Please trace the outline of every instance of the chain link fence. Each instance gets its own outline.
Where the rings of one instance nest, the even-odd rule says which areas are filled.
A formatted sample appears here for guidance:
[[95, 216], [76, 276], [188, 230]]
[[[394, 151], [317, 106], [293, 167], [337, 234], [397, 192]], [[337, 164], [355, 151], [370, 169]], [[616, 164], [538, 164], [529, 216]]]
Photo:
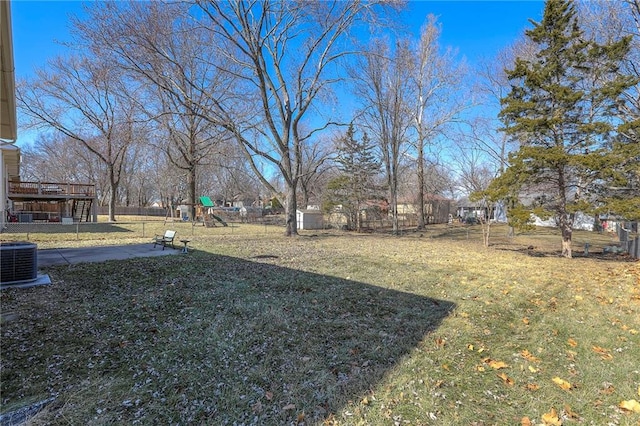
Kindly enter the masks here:
[[6, 223], [0, 234], [0, 241], [27, 241], [54, 245], [66, 242], [76, 244], [83, 241], [91, 242], [102, 241], [105, 245], [152, 241], [155, 235], [162, 235], [166, 229], [176, 230], [179, 236], [190, 237], [240, 234], [251, 235], [278, 233], [284, 232], [284, 218], [274, 216], [266, 216], [250, 223], [241, 219], [225, 221], [226, 227], [221, 223], [207, 227], [203, 222], [192, 222], [159, 218], [131, 217], [113, 222], [104, 221], [63, 223], [59, 222], [14, 222]]

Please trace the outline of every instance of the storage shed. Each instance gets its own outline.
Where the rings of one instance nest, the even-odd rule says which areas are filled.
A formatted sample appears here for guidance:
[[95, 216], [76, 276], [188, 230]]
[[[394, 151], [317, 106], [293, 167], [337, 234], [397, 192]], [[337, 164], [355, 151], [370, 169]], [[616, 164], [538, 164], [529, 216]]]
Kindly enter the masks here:
[[319, 210], [303, 209], [305, 210], [297, 210], [297, 228], [303, 230], [323, 229], [323, 213]]

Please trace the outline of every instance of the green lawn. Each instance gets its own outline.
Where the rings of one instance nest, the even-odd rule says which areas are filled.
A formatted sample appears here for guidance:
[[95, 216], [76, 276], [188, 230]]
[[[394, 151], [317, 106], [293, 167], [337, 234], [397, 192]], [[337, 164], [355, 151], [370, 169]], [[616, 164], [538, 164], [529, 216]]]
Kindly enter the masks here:
[[[235, 228], [197, 229], [191, 244], [196, 250], [192, 254], [49, 268], [53, 286], [2, 291], [2, 413], [55, 395], [55, 400], [32, 420], [32, 424], [220, 424], [460, 425], [559, 424], [571, 425], [640, 424], [640, 413], [633, 413], [633, 401], [640, 400], [640, 264], [625, 259], [598, 255], [611, 236], [576, 232], [576, 255], [581, 256], [581, 243], [591, 242], [591, 257], [558, 258], [559, 238], [553, 231], [540, 231], [508, 240], [499, 226], [491, 249], [482, 248], [478, 228], [436, 228], [423, 233], [409, 232], [401, 236], [302, 231], [302, 236], [291, 240], [261, 226], [239, 225]], [[126, 241], [147, 241], [137, 234]], [[96, 236], [98, 245], [109, 239]]]

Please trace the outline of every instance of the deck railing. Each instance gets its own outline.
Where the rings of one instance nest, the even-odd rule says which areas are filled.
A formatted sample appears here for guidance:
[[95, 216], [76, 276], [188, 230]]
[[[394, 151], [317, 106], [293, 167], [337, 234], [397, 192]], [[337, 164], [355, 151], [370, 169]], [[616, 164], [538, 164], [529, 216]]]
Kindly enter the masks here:
[[13, 182], [9, 181], [9, 195], [14, 194], [24, 194], [58, 196], [84, 196], [95, 197], [95, 185], [91, 184], [64, 183], [56, 182]]

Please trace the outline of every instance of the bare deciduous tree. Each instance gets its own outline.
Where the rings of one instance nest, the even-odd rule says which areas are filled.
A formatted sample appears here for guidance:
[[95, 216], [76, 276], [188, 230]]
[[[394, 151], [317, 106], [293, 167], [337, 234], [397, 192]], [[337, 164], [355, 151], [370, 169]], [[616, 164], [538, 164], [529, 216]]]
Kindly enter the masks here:
[[314, 197], [315, 201], [319, 203], [322, 183], [326, 183], [324, 176], [332, 166], [330, 165], [332, 145], [324, 140], [319, 140], [312, 143], [304, 143], [302, 149], [302, 156], [303, 160], [301, 173], [299, 182], [302, 193], [302, 203], [305, 208], [309, 204], [312, 197]]
[[415, 142], [417, 163], [418, 194], [418, 229], [425, 229], [425, 149], [428, 144], [434, 141], [436, 137], [444, 131], [445, 127], [455, 121], [468, 102], [461, 87], [464, 80], [465, 69], [464, 65], [455, 63], [454, 52], [450, 49], [442, 52], [439, 43], [441, 29], [434, 15], [429, 15], [426, 22], [422, 28], [419, 41], [415, 48], [411, 69], [412, 94], [408, 101], [413, 112], [413, 124], [416, 134]]
[[387, 40], [377, 39], [372, 42], [371, 46], [356, 70], [356, 92], [363, 105], [362, 120], [367, 132], [378, 145], [385, 170], [392, 218], [393, 233], [399, 233], [398, 212], [399, 178], [401, 171], [403, 153], [408, 149], [408, 133], [411, 123], [411, 113], [407, 108], [410, 91], [410, 50], [407, 41], [400, 42], [392, 49]]
[[19, 82], [17, 92], [18, 106], [26, 116], [30, 126], [46, 129], [54, 129], [83, 145], [103, 164], [107, 172], [109, 188], [109, 221], [115, 221], [115, 211], [118, 189], [122, 175], [122, 170], [133, 135], [133, 122], [135, 106], [125, 101], [124, 93], [131, 90], [110, 62], [96, 57], [84, 56], [59, 57], [49, 62], [47, 69], [37, 70], [35, 79], [29, 81], [25, 80]]
[[187, 198], [192, 210], [193, 218], [197, 195], [198, 170], [213, 161], [219, 146], [228, 139], [223, 128], [215, 125], [208, 117], [215, 106], [214, 100], [219, 101], [230, 84], [216, 69], [220, 64], [212, 46], [214, 42], [209, 32], [193, 24], [191, 17], [183, 15], [182, 5], [157, 2], [147, 3], [134, 2], [124, 3], [107, 2], [93, 4], [88, 10], [90, 19], [86, 21], [76, 21], [75, 26], [92, 48], [113, 59], [122, 70], [138, 80], [145, 90], [145, 97], [138, 100], [148, 118], [157, 122], [165, 137], [152, 139], [160, 144], [155, 147], [167, 155], [170, 163], [179, 170], [183, 170], [187, 181]]
[[226, 72], [239, 78], [242, 83], [242, 99], [228, 99], [218, 102], [216, 121], [233, 134], [243, 149], [247, 160], [262, 183], [274, 194], [279, 194], [264, 171], [267, 163], [278, 171], [285, 183], [286, 235], [297, 235], [296, 215], [298, 183], [304, 171], [303, 145], [315, 134], [333, 124], [331, 119], [317, 114], [321, 98], [339, 78], [335, 71], [343, 57], [348, 54], [347, 45], [349, 32], [359, 20], [377, 2], [345, 1], [282, 2], [276, 1], [248, 2], [235, 1], [223, 2], [201, 0], [196, 2], [207, 19], [203, 22], [215, 36], [216, 43], [227, 56], [223, 62]]

